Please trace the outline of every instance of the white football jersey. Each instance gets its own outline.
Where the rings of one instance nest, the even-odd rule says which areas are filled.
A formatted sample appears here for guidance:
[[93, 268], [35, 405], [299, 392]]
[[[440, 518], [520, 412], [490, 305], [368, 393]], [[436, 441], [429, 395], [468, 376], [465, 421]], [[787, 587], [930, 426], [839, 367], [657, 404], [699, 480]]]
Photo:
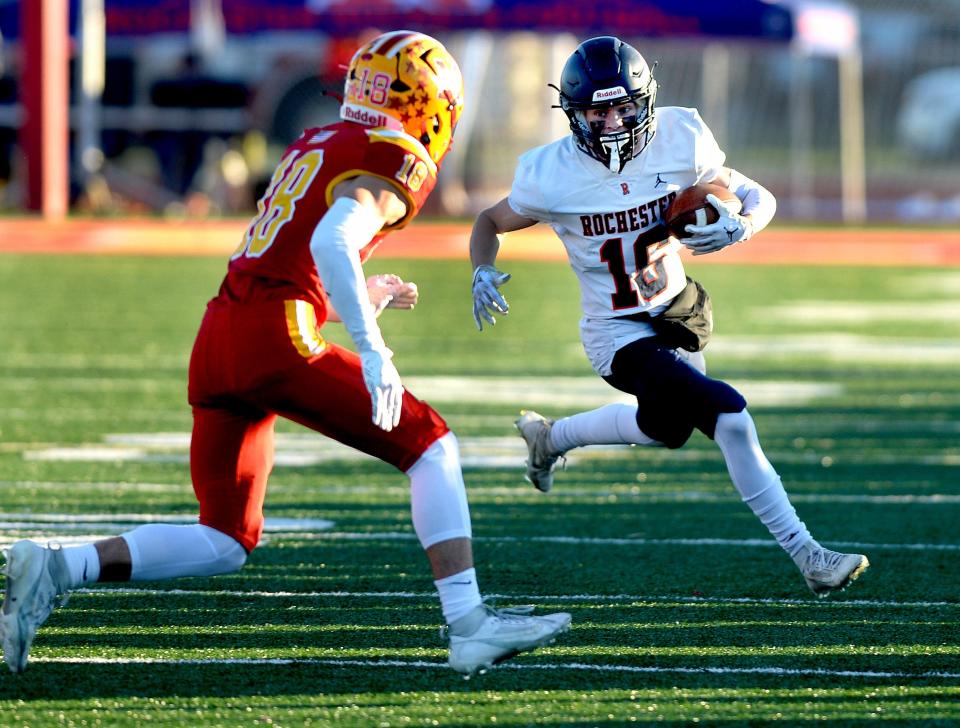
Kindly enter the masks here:
[[609, 374], [613, 354], [626, 343], [653, 334], [649, 324], [620, 318], [638, 312], [658, 313], [686, 286], [686, 276], [679, 252], [682, 244], [668, 235], [660, 219], [677, 192], [698, 182], [712, 180], [724, 165], [725, 155], [694, 108], [662, 107], [656, 109], [658, 130], [641, 155], [627, 162], [619, 175], [578, 148], [572, 135], [521, 155], [508, 201], [514, 212], [551, 225], [565, 247], [570, 264], [579, 279], [583, 314], [581, 336], [592, 365], [602, 375]]

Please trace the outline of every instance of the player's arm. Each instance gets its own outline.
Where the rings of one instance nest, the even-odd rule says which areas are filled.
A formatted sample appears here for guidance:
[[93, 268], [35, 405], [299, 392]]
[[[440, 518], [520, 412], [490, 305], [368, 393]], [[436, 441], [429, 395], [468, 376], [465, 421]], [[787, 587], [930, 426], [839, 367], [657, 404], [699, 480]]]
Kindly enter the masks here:
[[735, 193], [742, 203], [741, 216], [750, 222], [752, 236], [764, 229], [771, 221], [776, 211], [776, 198], [764, 187], [754, 180], [731, 168], [723, 167], [715, 181], [725, 185]]
[[392, 360], [392, 353], [386, 346], [370, 302], [360, 260], [360, 251], [383, 227], [396, 222], [407, 214], [406, 202], [391, 184], [373, 176], [360, 176], [338, 184], [333, 190], [331, 206], [319, 222], [311, 238], [310, 247], [321, 281], [333, 307], [343, 322], [354, 343], [361, 358], [364, 380], [371, 395], [373, 423], [388, 432], [398, 424], [402, 406], [403, 387]]
[[536, 224], [537, 220], [526, 217], [514, 211], [506, 197], [497, 203], [479, 214], [473, 226], [470, 241], [470, 251], [471, 261], [475, 269], [483, 265], [494, 266], [501, 241], [500, 235], [509, 232], [529, 227]]
[[510, 275], [497, 270], [495, 264], [501, 241], [501, 234], [533, 226], [538, 221], [516, 213], [510, 205], [506, 197], [499, 202], [479, 214], [472, 229], [470, 241], [470, 256], [474, 269], [472, 289], [473, 297], [473, 313], [477, 328], [482, 331], [482, 321], [485, 320], [492, 325], [496, 324], [493, 313], [508, 314], [509, 307], [498, 288], [509, 280]]
[[741, 201], [741, 210], [737, 212], [715, 197], [708, 195], [707, 200], [718, 210], [720, 217], [716, 222], [702, 226], [687, 226], [687, 231], [693, 233], [692, 237], [684, 239], [684, 244], [697, 255], [716, 251], [733, 244], [745, 241], [765, 228], [772, 219], [776, 210], [776, 199], [766, 188], [732, 168], [723, 167], [712, 181], [724, 185], [733, 191]]

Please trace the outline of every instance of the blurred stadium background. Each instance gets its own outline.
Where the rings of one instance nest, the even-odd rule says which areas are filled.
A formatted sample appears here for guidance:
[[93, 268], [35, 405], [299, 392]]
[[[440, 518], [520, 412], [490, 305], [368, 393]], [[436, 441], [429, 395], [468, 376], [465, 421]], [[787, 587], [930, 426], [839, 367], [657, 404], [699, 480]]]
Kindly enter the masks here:
[[343, 68], [360, 38], [376, 30], [408, 26], [438, 35], [461, 61], [467, 83], [468, 111], [428, 212], [467, 218], [508, 190], [518, 153], [567, 133], [564, 115], [550, 110], [563, 61], [582, 38], [613, 31], [635, 44], [655, 68], [660, 85], [659, 104], [698, 106], [734, 165], [767, 185], [780, 198], [780, 221], [913, 222], [957, 223], [960, 215], [960, 4], [958, 0], [853, 0], [843, 3], [748, 0], [720, 3], [656, 0], [608, 2], [589, 10], [550, 0], [378, 0], [358, 5], [333, 0], [0, 0], [0, 210], [13, 211], [40, 204], [28, 194], [23, 71], [37, 68], [40, 58], [25, 49], [32, 22], [70, 9], [63, 40], [69, 67], [69, 210], [100, 215], [155, 213], [193, 217], [243, 215], [250, 211], [283, 147], [304, 127], [334, 120], [338, 101], [324, 93], [341, 90]]

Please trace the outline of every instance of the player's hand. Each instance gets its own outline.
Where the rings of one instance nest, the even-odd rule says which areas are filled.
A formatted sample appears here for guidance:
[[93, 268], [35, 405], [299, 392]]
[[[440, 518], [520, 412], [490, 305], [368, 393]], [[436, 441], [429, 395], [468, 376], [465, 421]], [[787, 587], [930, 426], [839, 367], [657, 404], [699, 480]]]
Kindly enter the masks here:
[[502, 272], [490, 265], [482, 265], [477, 267], [474, 273], [472, 287], [474, 320], [479, 331], [483, 329], [482, 320], [486, 320], [491, 326], [497, 323], [492, 313], [498, 313], [506, 315], [509, 311], [509, 306], [498, 289], [510, 279], [510, 274]]
[[683, 244], [692, 251], [694, 255], [700, 255], [716, 251], [748, 239], [752, 233], [752, 226], [749, 220], [738, 213], [734, 206], [721, 200], [712, 194], [708, 194], [705, 199], [719, 212], [719, 219], [713, 223], [701, 226], [693, 225], [688, 225], [684, 228], [692, 236], [682, 240]]
[[408, 310], [413, 309], [419, 300], [419, 291], [416, 283], [412, 282], [407, 282], [399, 280], [393, 288], [392, 297], [388, 305], [389, 308], [403, 309]]
[[371, 396], [372, 408], [372, 420], [375, 425], [388, 432], [398, 425], [402, 409], [402, 400], [404, 391], [399, 374], [392, 361], [392, 351], [386, 348], [366, 351], [361, 354], [361, 362], [364, 381]]
[[366, 282], [368, 295], [376, 316], [380, 315], [386, 308], [411, 309], [417, 304], [419, 295], [417, 285], [411, 282], [405, 282], [398, 276], [394, 274], [381, 274], [368, 277]]

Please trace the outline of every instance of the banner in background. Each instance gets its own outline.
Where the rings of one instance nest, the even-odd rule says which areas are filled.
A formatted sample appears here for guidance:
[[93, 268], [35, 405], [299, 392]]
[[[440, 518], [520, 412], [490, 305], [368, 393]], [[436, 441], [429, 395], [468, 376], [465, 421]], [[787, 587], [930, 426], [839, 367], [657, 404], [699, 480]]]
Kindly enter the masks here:
[[[611, 33], [625, 36], [747, 38], [785, 42], [793, 37], [792, 11], [782, 5], [764, 0], [731, 0], [709, 3], [698, 0], [606, 0], [596, 3], [576, 3], [565, 0], [361, 0], [222, 0], [222, 10], [227, 32], [237, 34], [272, 31], [315, 30], [334, 35], [355, 34], [374, 29], [410, 28], [434, 33], [474, 29], [497, 31], [570, 31], [579, 35]], [[191, 0], [105, 0], [107, 36], [189, 32]], [[30, 0], [0, 0], [0, 32], [7, 41], [19, 36], [19, 5]], [[76, 26], [78, 0], [69, 0], [72, 33]]]

